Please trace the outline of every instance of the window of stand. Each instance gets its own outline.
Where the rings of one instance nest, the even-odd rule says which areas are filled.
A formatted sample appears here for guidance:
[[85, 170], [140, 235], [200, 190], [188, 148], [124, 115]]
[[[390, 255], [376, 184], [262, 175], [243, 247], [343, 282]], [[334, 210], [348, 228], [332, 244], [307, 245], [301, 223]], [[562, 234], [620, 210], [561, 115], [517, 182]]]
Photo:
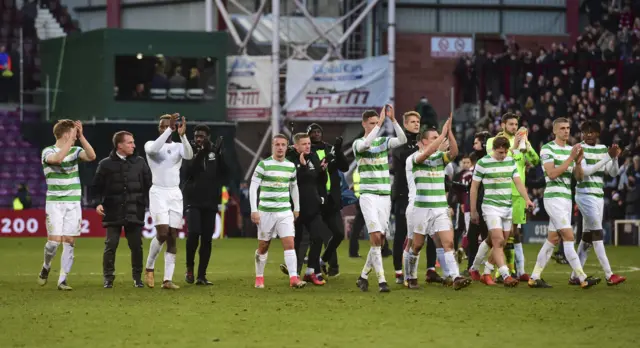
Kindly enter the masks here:
[[162, 55], [148, 56], [137, 54], [138, 55], [115, 56], [115, 75], [114, 98], [119, 101], [172, 102], [199, 103], [213, 100], [217, 95], [218, 88], [217, 83], [218, 66], [216, 58], [206, 57], [195, 58], [191, 57], [166, 57]]

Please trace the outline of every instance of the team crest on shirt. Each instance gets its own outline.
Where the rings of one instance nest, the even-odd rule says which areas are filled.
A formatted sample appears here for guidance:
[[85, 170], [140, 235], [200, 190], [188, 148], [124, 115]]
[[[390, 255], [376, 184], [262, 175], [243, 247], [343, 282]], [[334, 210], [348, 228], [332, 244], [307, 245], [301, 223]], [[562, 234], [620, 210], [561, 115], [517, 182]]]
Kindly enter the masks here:
[[169, 148], [167, 151], [168, 154], [171, 154], [171, 150]]
[[210, 152], [208, 156], [208, 159], [212, 161], [216, 159], [214, 158], [216, 158], [214, 153], [212, 152]]
[[542, 160], [547, 160], [551, 158], [551, 154], [545, 154], [541, 156], [540, 156]]
[[369, 223], [368, 227], [370, 228], [368, 229], [373, 229], [375, 227], [375, 223], [374, 222], [370, 222], [372, 223]]

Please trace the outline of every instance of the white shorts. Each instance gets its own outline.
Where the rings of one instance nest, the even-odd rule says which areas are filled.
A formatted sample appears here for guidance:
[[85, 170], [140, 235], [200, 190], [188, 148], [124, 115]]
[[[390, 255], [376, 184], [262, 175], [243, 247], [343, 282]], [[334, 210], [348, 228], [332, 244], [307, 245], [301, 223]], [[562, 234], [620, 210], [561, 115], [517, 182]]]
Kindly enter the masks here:
[[183, 198], [181, 190], [177, 187], [173, 188], [165, 188], [156, 186], [152, 186], [149, 192], [149, 212], [152, 217], [155, 226], [162, 225], [168, 225], [172, 228], [181, 229], [183, 225]]
[[46, 212], [46, 227], [49, 236], [69, 236], [76, 237], [81, 234], [82, 212], [81, 202], [46, 202], [45, 210]]
[[277, 236], [281, 239], [287, 237], [295, 237], [294, 215], [292, 211], [286, 211], [284, 212], [259, 212], [260, 216], [260, 222], [258, 226], [258, 240], [265, 241], [269, 241]]
[[576, 202], [583, 217], [583, 231], [603, 230], [602, 224], [604, 205], [604, 199], [584, 194], [578, 194], [575, 196]]
[[436, 232], [447, 231], [453, 231], [453, 226], [447, 208], [425, 208], [413, 207], [413, 220], [414, 232], [423, 235], [433, 236]]
[[414, 202], [410, 201], [406, 209], [405, 214], [406, 219], [407, 223], [407, 238], [412, 240], [414, 232], [413, 217]]
[[369, 233], [376, 232], [382, 232], [383, 234], [387, 234], [389, 230], [389, 222], [391, 210], [391, 201], [389, 196], [369, 194], [361, 194], [359, 201], [361, 210]]
[[483, 217], [487, 225], [488, 230], [499, 229], [503, 231], [512, 231], [512, 207], [496, 207], [484, 204], [482, 204]]
[[563, 229], [572, 229], [571, 220], [572, 208], [572, 204], [571, 200], [566, 199], [562, 198], [544, 198], [543, 203], [546, 211], [550, 218], [548, 229], [550, 231], [554, 231], [556, 232]]

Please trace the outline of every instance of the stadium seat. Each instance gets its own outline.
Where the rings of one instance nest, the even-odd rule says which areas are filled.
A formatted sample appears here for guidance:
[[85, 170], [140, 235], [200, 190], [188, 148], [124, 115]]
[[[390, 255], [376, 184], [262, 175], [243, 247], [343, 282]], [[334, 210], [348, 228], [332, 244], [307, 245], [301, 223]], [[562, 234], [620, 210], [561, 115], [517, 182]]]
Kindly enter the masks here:
[[205, 90], [197, 88], [199, 89], [188, 89], [187, 92], [187, 98], [193, 100], [199, 100], [203, 99], [204, 95], [204, 91]]
[[165, 89], [161, 89], [154, 88], [150, 89], [150, 95], [151, 99], [158, 100], [163, 100], [167, 98], [167, 90]]
[[173, 89], [169, 89], [169, 98], [172, 99], [177, 100], [181, 100], [185, 99], [186, 90], [182, 88], [171, 88]]

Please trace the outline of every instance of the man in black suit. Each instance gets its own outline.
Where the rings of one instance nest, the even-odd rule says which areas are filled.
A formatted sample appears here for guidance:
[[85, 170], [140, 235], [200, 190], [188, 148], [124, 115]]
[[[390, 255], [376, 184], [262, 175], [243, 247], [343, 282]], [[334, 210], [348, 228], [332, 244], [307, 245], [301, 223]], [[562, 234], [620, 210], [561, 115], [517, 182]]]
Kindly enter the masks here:
[[143, 264], [142, 227], [144, 225], [145, 209], [148, 205], [149, 195], [149, 190], [152, 184], [151, 172], [143, 157], [135, 155], [135, 145], [133, 135], [125, 131], [118, 131], [113, 137], [114, 148], [109, 157], [105, 158], [100, 162], [92, 183], [92, 190], [93, 200], [97, 205], [96, 210], [103, 218], [103, 226], [107, 228], [103, 261], [104, 288], [112, 288], [115, 277], [115, 255], [123, 227], [131, 252], [132, 274], [135, 288], [144, 288], [141, 278]]

